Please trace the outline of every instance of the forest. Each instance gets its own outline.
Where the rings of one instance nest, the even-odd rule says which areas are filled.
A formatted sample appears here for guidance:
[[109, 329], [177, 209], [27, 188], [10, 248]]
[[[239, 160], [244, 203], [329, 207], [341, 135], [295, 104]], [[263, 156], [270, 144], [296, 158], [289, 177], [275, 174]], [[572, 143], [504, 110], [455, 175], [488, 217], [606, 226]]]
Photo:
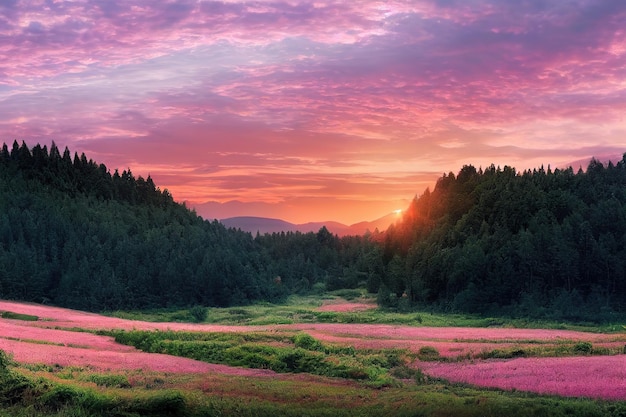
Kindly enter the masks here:
[[[255, 237], [238, 230], [227, 229], [217, 221], [206, 221], [184, 205], [176, 203], [168, 191], [159, 189], [150, 178], [134, 177], [130, 169], [112, 173], [104, 166], [66, 149], [62, 153], [53, 142], [50, 147], [37, 145], [31, 149], [24, 143], [14, 142], [10, 150], [5, 143], [0, 151], [0, 298], [39, 302], [93, 311], [166, 307], [241, 305], [256, 301], [279, 301], [291, 293], [358, 285], [368, 271], [366, 259], [381, 260], [380, 248], [364, 237], [336, 237], [323, 228], [317, 233], [285, 233]], [[379, 273], [383, 266], [376, 264]]]
[[315, 233], [275, 233], [256, 236], [203, 219], [148, 178], [135, 177], [129, 168], [120, 173], [66, 148], [61, 152], [55, 144], [30, 147], [14, 140], [11, 149], [5, 143], [0, 151], [0, 298], [37, 302], [93, 311], [179, 307], [243, 305], [259, 301], [279, 302], [289, 295], [361, 287], [377, 295], [380, 306], [402, 310], [419, 309], [575, 320], [610, 320], [626, 311], [626, 156], [616, 164], [592, 160], [585, 170], [539, 168], [518, 173], [512, 166], [477, 168], [470, 165], [441, 177], [432, 191], [427, 189], [409, 205], [401, 221], [385, 231], [358, 236], [337, 237], [324, 228]]
[[427, 190], [409, 206], [402, 222], [387, 230], [384, 241], [383, 255], [386, 272], [382, 283], [387, 289], [381, 302], [390, 305], [404, 302], [410, 305], [438, 304], [451, 310], [488, 314], [508, 314], [527, 317], [548, 317], [576, 320], [583, 319], [608, 320], [626, 307], [626, 155], [616, 164], [609, 162], [606, 166], [594, 158], [585, 170], [539, 168], [518, 172], [512, 167], [477, 169], [470, 165], [464, 166], [456, 176], [450, 173], [440, 178], [433, 191]]

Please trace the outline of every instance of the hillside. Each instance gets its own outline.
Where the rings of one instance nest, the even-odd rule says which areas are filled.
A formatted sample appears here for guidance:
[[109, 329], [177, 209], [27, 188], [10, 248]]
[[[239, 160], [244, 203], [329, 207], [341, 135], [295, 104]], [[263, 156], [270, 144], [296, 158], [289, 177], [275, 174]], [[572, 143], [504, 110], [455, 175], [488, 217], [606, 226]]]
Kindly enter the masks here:
[[509, 166], [478, 169], [470, 165], [441, 177], [434, 188], [415, 198], [400, 220], [383, 233], [339, 237], [324, 226], [316, 232], [292, 231], [258, 235], [204, 220], [155, 185], [151, 178], [134, 177], [130, 171], [110, 173], [105, 166], [66, 150], [61, 154], [55, 145], [29, 147], [14, 142], [11, 151], [5, 144], [0, 151], [0, 298], [49, 303], [91, 311], [184, 306], [227, 306], [281, 300], [291, 294], [360, 287], [378, 295], [379, 305], [401, 309], [424, 309], [559, 319], [609, 321], [626, 312], [626, 159], [605, 165], [593, 159], [586, 170], [538, 169], [519, 172]]
[[517, 172], [514, 168], [490, 166], [484, 170], [465, 165], [457, 175], [450, 173], [440, 178], [433, 191], [427, 190], [413, 201], [400, 224], [388, 230], [384, 244], [384, 259], [387, 273], [382, 284], [387, 288], [381, 300], [384, 304], [437, 305], [445, 309], [489, 314], [495, 312], [534, 317], [549, 316], [570, 319], [591, 318], [595, 319], [610, 318], [613, 312], [626, 310], [626, 154], [622, 161], [605, 165], [593, 158], [586, 171], [539, 169]]
[[357, 235], [363, 235], [369, 232], [384, 231], [392, 224], [399, 220], [399, 215], [393, 213], [373, 221], [365, 221], [349, 225], [331, 221], [323, 222], [312, 222], [300, 224], [296, 224], [278, 219], [248, 216], [244, 216], [220, 219], [220, 223], [224, 224], [226, 227], [238, 229], [254, 234], [258, 233], [263, 234], [267, 233], [296, 232], [306, 233], [319, 231], [322, 227], [326, 227], [330, 233], [340, 236]]
[[372, 243], [360, 238], [339, 239], [324, 229], [317, 233], [298, 234], [254, 239], [251, 234], [227, 228], [218, 222], [206, 222], [184, 206], [175, 202], [167, 190], [160, 190], [150, 178], [134, 177], [130, 170], [112, 173], [103, 165], [76, 154], [72, 157], [68, 148], [61, 154], [54, 143], [50, 147], [37, 145], [31, 149], [24, 143], [14, 142], [11, 151], [5, 144], [0, 151], [0, 298], [51, 303], [86, 310], [106, 310], [200, 305], [207, 306], [224, 306], [249, 303], [257, 300], [276, 301], [295, 291], [308, 291], [316, 284], [339, 287], [347, 283], [353, 286], [368, 272], [362, 261], [362, 255], [377, 250]]

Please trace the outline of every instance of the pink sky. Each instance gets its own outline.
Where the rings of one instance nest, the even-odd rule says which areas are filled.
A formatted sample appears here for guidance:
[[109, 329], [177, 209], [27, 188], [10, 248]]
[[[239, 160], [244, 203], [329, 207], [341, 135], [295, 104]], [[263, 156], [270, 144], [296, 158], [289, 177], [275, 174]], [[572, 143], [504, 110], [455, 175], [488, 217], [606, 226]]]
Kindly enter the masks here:
[[7, 0], [0, 3], [0, 142], [55, 143], [106, 164], [111, 170], [131, 168], [135, 175], [152, 176], [156, 183], [209, 219], [248, 215], [282, 218], [294, 222], [334, 220], [346, 223], [372, 220], [402, 207], [448, 171], [458, 172], [463, 164], [513, 166], [519, 170], [550, 164], [554, 167], [595, 156], [620, 158], [626, 148], [626, 2], [611, 0], [534, 1], [470, 0], [379, 1], [299, 0], [244, 1]]

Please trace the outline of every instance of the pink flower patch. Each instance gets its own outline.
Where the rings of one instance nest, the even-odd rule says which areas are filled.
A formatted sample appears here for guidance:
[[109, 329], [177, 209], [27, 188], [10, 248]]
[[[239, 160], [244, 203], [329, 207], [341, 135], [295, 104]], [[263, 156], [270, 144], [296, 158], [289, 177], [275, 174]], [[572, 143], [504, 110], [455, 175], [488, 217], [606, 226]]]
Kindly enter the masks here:
[[430, 376], [446, 379], [453, 382], [461, 382], [486, 387], [492, 387], [507, 390], [517, 390], [572, 397], [585, 397], [618, 400], [626, 400], [626, 355], [598, 356], [551, 358], [520, 358], [504, 361], [496, 360], [456, 363], [428, 362], [419, 362], [414, 364]]
[[[39, 316], [40, 320], [36, 322], [0, 319], [0, 349], [12, 353], [18, 362], [84, 366], [89, 366], [99, 369], [143, 369], [166, 372], [196, 373], [213, 372], [236, 375], [261, 376], [274, 376], [274, 372], [216, 365], [178, 357], [140, 352], [130, 347], [118, 345], [112, 338], [80, 332], [56, 330], [60, 328], [192, 331], [215, 332], [303, 331], [324, 342], [351, 346], [362, 349], [406, 349], [415, 353], [425, 346], [435, 348], [441, 357], [455, 358], [468, 354], [472, 355], [496, 349], [520, 348], [580, 341], [591, 342], [594, 347], [605, 347], [617, 350], [626, 343], [626, 335], [591, 333], [562, 330], [493, 328], [439, 328], [383, 325], [322, 323], [260, 326], [229, 326], [181, 323], [151, 323], [120, 319], [55, 307], [0, 301], [0, 310]], [[508, 360], [480, 360], [460, 362], [418, 362], [414, 364], [430, 376], [487, 387], [522, 390], [544, 394], [626, 400], [626, 355], [610, 356], [588, 356], [553, 358], [520, 358]]]
[[0, 349], [11, 354], [16, 361], [26, 363], [67, 366], [81, 366], [90, 367], [101, 370], [129, 370], [140, 369], [172, 373], [215, 373], [248, 376], [274, 376], [274, 371], [230, 367], [225, 365], [212, 364], [185, 358], [161, 354], [146, 353], [133, 349], [128, 351], [112, 350], [103, 350], [36, 344], [4, 339], [0, 339]]

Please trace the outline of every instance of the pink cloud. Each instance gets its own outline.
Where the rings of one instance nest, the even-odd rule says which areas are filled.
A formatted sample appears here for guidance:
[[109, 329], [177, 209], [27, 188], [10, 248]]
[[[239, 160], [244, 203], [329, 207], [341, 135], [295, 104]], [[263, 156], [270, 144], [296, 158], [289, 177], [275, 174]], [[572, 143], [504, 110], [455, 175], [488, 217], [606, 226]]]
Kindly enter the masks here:
[[[118, 169], [137, 167], [134, 173], [160, 177], [179, 199], [221, 202], [246, 199], [240, 193], [270, 203], [314, 195], [337, 205], [372, 194], [371, 200], [390, 198], [391, 189], [395, 201], [411, 198], [442, 173], [457, 170], [464, 163], [512, 165], [519, 169], [587, 158], [599, 154], [621, 154], [626, 148], [624, 80], [626, 76], [626, 7], [619, 2], [582, 0], [566, 3], [431, 0], [422, 2], [402, 1], [201, 1], [134, 2], [81, 0], [41, 2], [4, 2], [0, 9], [0, 134], [5, 141], [58, 142]], [[407, 191], [406, 178], [416, 178], [412, 193]], [[370, 173], [374, 181], [362, 183]], [[365, 215], [353, 208], [354, 217]]]

